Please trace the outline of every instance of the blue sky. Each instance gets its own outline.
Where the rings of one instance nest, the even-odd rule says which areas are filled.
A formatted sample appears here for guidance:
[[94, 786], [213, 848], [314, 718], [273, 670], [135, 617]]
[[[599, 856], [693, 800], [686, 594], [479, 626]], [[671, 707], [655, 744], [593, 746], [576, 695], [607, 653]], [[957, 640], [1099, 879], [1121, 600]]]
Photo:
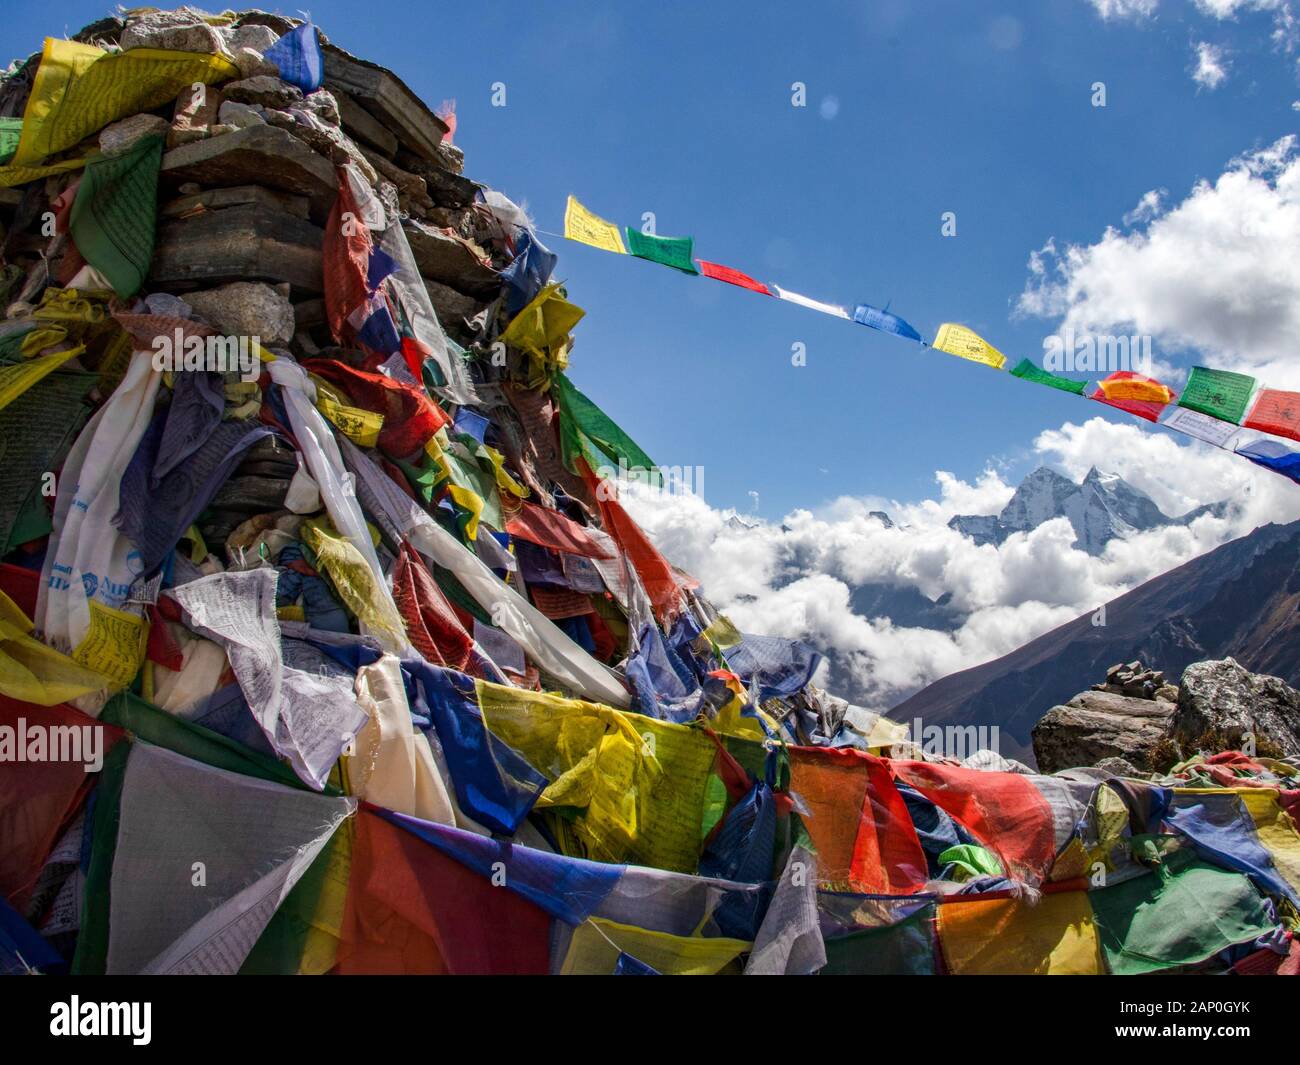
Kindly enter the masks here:
[[[569, 192], [607, 219], [634, 225], [653, 210], [659, 234], [694, 236], [696, 253], [830, 303], [886, 302], [930, 339], [942, 320], [963, 321], [1017, 360], [1038, 357], [1053, 322], [1013, 317], [1030, 253], [1048, 240], [1092, 244], [1154, 187], [1181, 201], [1199, 179], [1215, 179], [1230, 158], [1296, 130], [1296, 64], [1270, 42], [1271, 17], [1254, 11], [1216, 20], [1190, 4], [1165, 0], [1150, 19], [1105, 21], [1088, 0], [1035, 0], [1031, 3], [606, 4], [486, 2], [449, 8], [373, 1], [363, 5], [317, 2], [310, 13], [335, 43], [397, 71], [430, 105], [455, 97], [467, 174], [527, 205], [542, 229], [558, 231]], [[1038, 433], [1102, 409], [864, 328], [716, 283], [552, 238], [571, 297], [589, 313], [577, 329], [571, 376], [664, 465], [704, 465], [708, 503], [750, 511], [752, 490], [768, 518], [844, 494], [915, 499], [933, 493], [936, 469], [972, 480], [989, 462], [1009, 463], [1012, 477], [1033, 465], [1028, 446]], [[104, 4], [71, 0], [54, 8], [28, 4], [8, 10], [6, 39], [14, 55], [36, 49], [44, 33], [71, 32], [105, 11]], [[1230, 77], [1212, 92], [1193, 82], [1194, 45], [1206, 39], [1227, 50]], [[956, 211], [958, 236], [940, 236], [940, 215]], [[807, 85], [808, 107], [791, 107], [791, 84]], [[1090, 106], [1091, 85], [1106, 82], [1107, 107]], [[491, 107], [492, 83], [506, 83], [506, 107]], [[793, 343], [806, 344], [807, 367], [791, 367]]]

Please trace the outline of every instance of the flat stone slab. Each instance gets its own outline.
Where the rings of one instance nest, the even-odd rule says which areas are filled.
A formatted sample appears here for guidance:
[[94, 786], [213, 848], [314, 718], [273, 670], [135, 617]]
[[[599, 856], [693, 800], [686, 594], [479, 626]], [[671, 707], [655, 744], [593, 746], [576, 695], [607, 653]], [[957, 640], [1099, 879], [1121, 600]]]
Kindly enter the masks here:
[[337, 194], [337, 179], [333, 165], [287, 131], [267, 125], [256, 126], [185, 144], [166, 152], [162, 159], [161, 179], [173, 188], [190, 181], [205, 186], [230, 187], [256, 185], [306, 197], [309, 201], [311, 217], [320, 223], [325, 220]]
[[164, 222], [159, 230], [149, 281], [151, 287], [178, 293], [228, 282], [260, 280], [273, 284], [289, 282], [294, 299], [305, 299], [323, 294], [322, 253], [323, 231], [305, 219], [259, 204], [251, 203]]
[[324, 62], [324, 86], [332, 91], [339, 90], [350, 96], [374, 117], [395, 134], [401, 144], [425, 159], [436, 162], [439, 158], [437, 148], [448, 128], [398, 77], [382, 67], [357, 58], [331, 43], [323, 46]]
[[414, 220], [408, 220], [403, 224], [418, 270], [425, 278], [440, 282], [463, 293], [482, 299], [491, 299], [499, 291], [501, 283], [498, 272], [482, 260], [467, 241]]

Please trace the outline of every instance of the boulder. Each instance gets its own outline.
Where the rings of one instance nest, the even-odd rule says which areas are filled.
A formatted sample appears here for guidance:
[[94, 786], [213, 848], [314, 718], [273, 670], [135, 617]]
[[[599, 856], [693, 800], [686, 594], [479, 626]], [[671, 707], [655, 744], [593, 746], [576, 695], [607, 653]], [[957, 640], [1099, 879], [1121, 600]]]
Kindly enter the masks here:
[[185, 294], [185, 298], [195, 312], [226, 335], [256, 337], [264, 346], [287, 342], [293, 335], [295, 324], [293, 307], [288, 298], [268, 284], [252, 282], [235, 282], [217, 288]]
[[1075, 696], [1065, 704], [1053, 707], [1040, 720], [1031, 732], [1034, 752], [1040, 773], [1051, 773], [1077, 766], [1091, 765], [1103, 759], [1120, 758], [1136, 766], [1146, 766], [1148, 754], [1164, 736], [1175, 711], [1175, 705], [1162, 700], [1131, 697], [1107, 691], [1086, 691]]
[[224, 41], [218, 30], [202, 21], [195, 15], [183, 9], [175, 12], [152, 12], [131, 20], [120, 35], [119, 41], [122, 51], [143, 47], [185, 52], [218, 54], [224, 51]]
[[1185, 749], [1199, 747], [1199, 740], [1208, 733], [1217, 732], [1226, 739], [1230, 747], [1240, 747], [1246, 734], [1254, 735], [1257, 748], [1268, 746], [1269, 742], [1288, 756], [1300, 755], [1300, 693], [1277, 677], [1250, 672], [1231, 658], [1193, 663], [1184, 670], [1178, 693], [1177, 710], [1171, 723], [1171, 734]]
[[99, 145], [102, 153], [106, 156], [114, 156], [124, 154], [137, 144], [142, 138], [152, 135], [166, 135], [172, 125], [165, 119], [152, 114], [142, 113], [125, 118], [106, 126], [99, 134]]
[[304, 94], [298, 87], [283, 81], [277, 76], [263, 74], [223, 84], [223, 93], [228, 99], [247, 104], [254, 104], [266, 107], [279, 108], [287, 107], [302, 100]]

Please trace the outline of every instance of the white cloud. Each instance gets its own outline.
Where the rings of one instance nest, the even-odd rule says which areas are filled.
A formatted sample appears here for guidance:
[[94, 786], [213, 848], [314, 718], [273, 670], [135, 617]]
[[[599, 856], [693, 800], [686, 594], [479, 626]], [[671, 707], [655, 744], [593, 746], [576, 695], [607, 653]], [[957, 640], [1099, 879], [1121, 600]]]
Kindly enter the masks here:
[[1160, 361], [1179, 355], [1261, 376], [1275, 387], [1300, 388], [1300, 363], [1295, 358], [1295, 337], [1300, 335], [1300, 161], [1293, 135], [1231, 161], [1217, 180], [1199, 182], [1185, 199], [1130, 233], [1108, 228], [1094, 244], [1067, 244], [1062, 250], [1053, 239], [1029, 257], [1029, 278], [1016, 306], [1019, 314], [1056, 318], [1079, 333], [1151, 335]]
[[[1285, 479], [1205, 445], [1181, 446], [1168, 431], [1115, 424], [1099, 417], [1045, 431], [1032, 442], [1034, 457], [1078, 480], [1094, 465], [1120, 475], [1150, 495], [1171, 517], [1226, 497], [1238, 506], [1224, 518], [1205, 515], [1189, 527], [1167, 527], [1111, 542], [1100, 557], [1073, 548], [1073, 533], [1066, 519], [1055, 519], [1026, 534], [1015, 534], [1000, 546], [979, 546], [946, 527], [954, 513], [997, 513], [1013, 490], [993, 469], [968, 482], [940, 471], [937, 497], [913, 502], [844, 496], [816, 510], [796, 509], [777, 523], [732, 521], [735, 511], [714, 509], [695, 496], [663, 494], [635, 485], [626, 494], [628, 508], [670, 560], [700, 578], [705, 594], [744, 630], [801, 637], [834, 657], [842, 671], [840, 694], [881, 710], [935, 679], [997, 657], [1184, 562], [1263, 523], [1300, 518], [1300, 489]], [[933, 600], [947, 593], [965, 621], [954, 631], [903, 626], [853, 613], [850, 600], [855, 587], [876, 583], [914, 589]], [[884, 510], [897, 525], [890, 529], [870, 512]]]
[[1089, 0], [1103, 20], [1136, 20], [1148, 18], [1154, 14], [1159, 0]]
[[1198, 86], [1213, 91], [1227, 79], [1230, 63], [1223, 48], [1203, 40], [1194, 46], [1195, 63], [1190, 75]]

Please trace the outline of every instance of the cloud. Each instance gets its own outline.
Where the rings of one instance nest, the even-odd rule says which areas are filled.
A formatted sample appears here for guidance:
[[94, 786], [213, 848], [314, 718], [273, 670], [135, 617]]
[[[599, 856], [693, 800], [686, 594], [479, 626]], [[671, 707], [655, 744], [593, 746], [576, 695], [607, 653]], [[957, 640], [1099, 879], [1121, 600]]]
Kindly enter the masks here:
[[1154, 16], [1159, 0], [1088, 0], [1103, 20], [1129, 20], [1136, 21]]
[[[665, 494], [641, 485], [630, 485], [624, 501], [667, 558], [700, 579], [705, 594], [743, 630], [801, 637], [832, 657], [831, 689], [864, 705], [883, 710], [943, 675], [995, 658], [1160, 574], [1266, 522], [1300, 519], [1300, 491], [1285, 479], [1202, 444], [1181, 445], [1169, 432], [1116, 424], [1099, 417], [1041, 432], [1030, 447], [1035, 457], [1079, 481], [1093, 465], [1120, 475], [1147, 493], [1172, 517], [1225, 497], [1236, 504], [1223, 519], [1206, 514], [1191, 525], [1153, 530], [1113, 542], [1096, 558], [1073, 547], [1073, 531], [1065, 519], [1055, 519], [999, 545], [978, 546], [946, 526], [955, 513], [997, 513], [1014, 490], [993, 468], [969, 482], [939, 471], [933, 498], [911, 501], [845, 496], [814, 509], [796, 509], [777, 523], [738, 518], [736, 511], [713, 508], [697, 496]], [[853, 592], [866, 584], [914, 590], [932, 601], [950, 594], [956, 629], [911, 627], [853, 612]], [[892, 519], [892, 528], [874, 513], [882, 510]]]
[[[1232, 160], [1214, 181], [1200, 181], [1183, 200], [1128, 233], [1109, 227], [1095, 243], [1059, 245], [1053, 238], [1029, 258], [1027, 283], [1017, 302], [1017, 314], [1060, 319], [1060, 328], [1071, 327], [1079, 333], [1150, 335], [1162, 362], [1177, 356], [1262, 376], [1274, 387], [1300, 388], [1300, 365], [1294, 358], [1295, 338], [1300, 332], [1300, 159], [1294, 135]], [[1140, 203], [1133, 218], [1138, 221], [1145, 211]]]
[[1190, 75], [1198, 86], [1213, 91], [1227, 79], [1230, 63], [1223, 48], [1202, 40], [1194, 46], [1195, 63]]

